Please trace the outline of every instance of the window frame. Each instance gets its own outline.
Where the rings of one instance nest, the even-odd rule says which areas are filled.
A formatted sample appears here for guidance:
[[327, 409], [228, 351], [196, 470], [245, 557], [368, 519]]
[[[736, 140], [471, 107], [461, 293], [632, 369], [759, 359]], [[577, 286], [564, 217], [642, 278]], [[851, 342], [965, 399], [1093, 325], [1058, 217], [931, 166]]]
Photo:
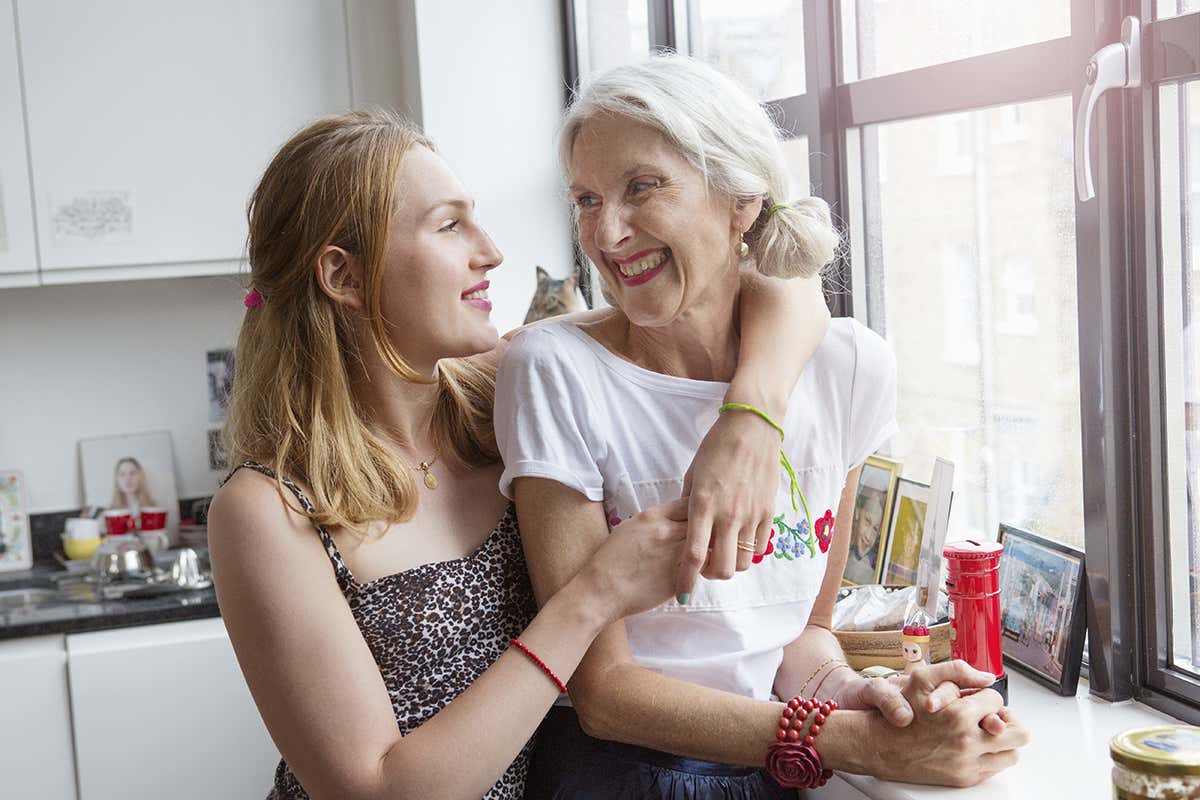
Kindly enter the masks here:
[[[1132, 300], [1135, 309], [1145, 312], [1133, 331], [1135, 370], [1145, 379], [1135, 384], [1140, 468], [1135, 477], [1139, 511], [1139, 555], [1135, 579], [1141, 588], [1138, 627], [1135, 696], [1155, 708], [1200, 725], [1200, 678], [1171, 666], [1171, 595], [1169, 588], [1169, 538], [1167, 440], [1162, 323], [1164, 306], [1161, 213], [1159, 88], [1166, 83], [1179, 83], [1181, 90], [1187, 81], [1200, 79], [1200, 13], [1192, 13], [1143, 24], [1143, 86], [1126, 97], [1130, 161], [1128, 178], [1132, 208], [1131, 241], [1131, 260], [1138, 265]], [[1145, 20], [1153, 19], [1153, 0], [1127, 0], [1124, 11]], [[1187, 270], [1190, 252], [1183, 248], [1183, 268]]]
[[[1200, 681], [1165, 668], [1162, 654], [1169, 641], [1167, 597], [1155, 597], [1165, 575], [1165, 457], [1162, 398], [1161, 312], [1155, 92], [1160, 81], [1200, 76], [1200, 53], [1188, 54], [1200, 39], [1200, 12], [1152, 22], [1153, 0], [1070, 0], [1071, 33], [1067, 36], [892, 74], [845, 82], [842, 67], [841, 0], [804, 0], [806, 92], [765, 102], [786, 136], [809, 138], [812, 191], [828, 202], [852, 245], [830, 268], [826, 295], [835, 316], [865, 316], [868, 307], [881, 303], [887, 287], [863, 279], [878, 253], [864, 252], [864, 232], [879, 217], [878, 164], [872, 158], [856, 158], [861, 180], [849, 180], [850, 150], [878, 153], [875, 124], [1070, 95], [1073, 118], [1078, 110], [1086, 65], [1097, 49], [1119, 40], [1122, 17], [1133, 14], [1143, 21], [1143, 89], [1108, 92], [1098, 105], [1092, 128], [1097, 197], [1085, 203], [1075, 199], [1076, 255], [1084, 525], [1087, 580], [1089, 687], [1094, 695], [1112, 701], [1135, 698], [1194, 723], [1200, 722]], [[653, 51], [686, 44], [686, 0], [647, 0]], [[575, 86], [573, 17], [578, 0], [564, 0], [567, 87]]]

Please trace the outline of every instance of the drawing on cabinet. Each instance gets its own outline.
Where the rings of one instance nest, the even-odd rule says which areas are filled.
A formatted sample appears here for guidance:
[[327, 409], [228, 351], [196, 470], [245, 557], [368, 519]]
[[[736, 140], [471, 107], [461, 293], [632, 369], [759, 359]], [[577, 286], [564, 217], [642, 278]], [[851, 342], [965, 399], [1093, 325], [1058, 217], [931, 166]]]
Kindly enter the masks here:
[[132, 240], [133, 228], [133, 215], [132, 192], [109, 189], [77, 192], [62, 192], [49, 198], [50, 214], [55, 246], [88, 245], [128, 242]]

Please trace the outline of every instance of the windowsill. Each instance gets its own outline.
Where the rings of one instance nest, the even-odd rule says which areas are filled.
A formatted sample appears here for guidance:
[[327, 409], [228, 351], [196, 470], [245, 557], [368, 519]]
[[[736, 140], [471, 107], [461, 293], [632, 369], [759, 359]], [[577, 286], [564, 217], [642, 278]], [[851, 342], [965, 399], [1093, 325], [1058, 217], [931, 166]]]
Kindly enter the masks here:
[[[949, 797], [959, 800], [1027, 800], [1035, 798], [1099, 798], [1111, 796], [1111, 763], [1108, 746], [1111, 737], [1126, 729], [1179, 722], [1173, 718], [1133, 701], [1111, 703], [1091, 697], [1086, 682], [1081, 681], [1076, 697], [1059, 697], [1023, 675], [1009, 672], [1010, 706], [1031, 731], [1031, 743], [1022, 750], [1018, 765], [975, 787], [964, 789], [922, 786], [885, 781], [863, 776], [838, 775], [837, 779], [847, 783], [872, 800], [926, 800]], [[843, 788], [842, 796], [854, 796]]]

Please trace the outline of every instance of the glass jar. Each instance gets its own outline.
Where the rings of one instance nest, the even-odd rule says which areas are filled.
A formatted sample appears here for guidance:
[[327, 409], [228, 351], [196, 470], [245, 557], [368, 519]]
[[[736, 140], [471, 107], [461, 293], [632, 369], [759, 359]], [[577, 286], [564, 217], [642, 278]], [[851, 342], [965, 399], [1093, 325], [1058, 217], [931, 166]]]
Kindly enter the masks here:
[[1110, 754], [1114, 762], [1112, 774], [1114, 800], [1200, 800], [1200, 728], [1181, 725], [1167, 725], [1128, 731], [1118, 735], [1110, 741]]

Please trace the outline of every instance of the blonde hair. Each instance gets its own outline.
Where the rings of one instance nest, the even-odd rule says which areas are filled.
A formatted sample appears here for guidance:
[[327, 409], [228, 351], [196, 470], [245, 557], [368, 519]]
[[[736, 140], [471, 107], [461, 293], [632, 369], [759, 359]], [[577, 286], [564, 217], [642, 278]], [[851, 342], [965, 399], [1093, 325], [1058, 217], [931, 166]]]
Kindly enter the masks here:
[[[701, 61], [669, 52], [635, 64], [616, 67], [589, 81], [572, 100], [560, 129], [559, 156], [564, 172], [569, 175], [572, 150], [579, 131], [588, 118], [604, 113], [624, 116], [657, 130], [694, 167], [701, 172], [709, 186], [735, 198], [763, 200], [762, 210], [744, 237], [761, 273], [777, 277], [810, 277], [834, 259], [841, 239], [832, 224], [828, 205], [820, 198], [810, 196], [788, 203], [788, 175], [777, 129], [762, 106], [732, 80]], [[772, 205], [782, 206], [771, 214]]]
[[118, 482], [118, 476], [122, 465], [127, 463], [133, 465], [138, 471], [140, 478], [139, 488], [135, 496], [139, 508], [153, 507], [157, 505], [149, 491], [144, 468], [136, 458], [131, 456], [120, 458], [114, 466], [114, 490], [112, 499], [109, 507], [113, 509], [125, 508], [129, 506], [125, 493], [121, 489]]
[[[237, 341], [232, 398], [224, 436], [234, 464], [250, 459], [273, 467], [280, 499], [295, 509], [279, 479], [287, 476], [307, 483], [317, 512], [307, 515], [317, 525], [346, 528], [364, 535], [370, 522], [394, 523], [409, 520], [418, 508], [418, 490], [412, 470], [370, 426], [370, 410], [357, 403], [351, 390], [352, 365], [361, 362], [352, 327], [357, 313], [367, 320], [373, 344], [385, 364], [404, 380], [429, 383], [405, 362], [387, 335], [404, 321], [384, 319], [381, 309], [383, 259], [396, 200], [397, 172], [406, 153], [416, 145], [434, 149], [431, 142], [401, 117], [385, 110], [352, 112], [318, 119], [293, 136], [275, 155], [254, 191], [248, 209], [251, 284], [265, 300], [247, 311]], [[440, 452], [452, 453], [469, 466], [480, 466], [500, 460], [491, 423], [496, 370], [469, 359], [446, 359], [438, 363], [438, 392], [431, 427]], [[356, 256], [363, 268], [365, 309], [351, 312], [322, 293], [314, 269], [322, 251], [332, 244]]]

